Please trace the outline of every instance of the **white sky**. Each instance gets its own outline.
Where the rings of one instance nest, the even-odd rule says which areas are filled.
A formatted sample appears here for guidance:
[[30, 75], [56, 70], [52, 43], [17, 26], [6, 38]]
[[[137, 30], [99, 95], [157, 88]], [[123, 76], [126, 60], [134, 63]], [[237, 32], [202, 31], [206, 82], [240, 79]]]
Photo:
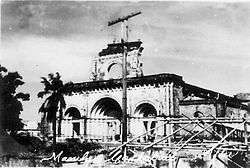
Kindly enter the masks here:
[[60, 72], [64, 81], [78, 82], [88, 80], [91, 57], [95, 56], [107, 43], [112, 42], [114, 38], [119, 39], [120, 26], [116, 25], [112, 27], [107, 26], [108, 21], [139, 10], [143, 13], [130, 20], [130, 40], [142, 39], [144, 48], [143, 52], [144, 74], [150, 74], [166, 72], [181, 75], [185, 82], [230, 95], [242, 92], [250, 92], [250, 2], [231, 3], [219, 2], [122, 2], [46, 1], [18, 1], [2, 1], [1, 6], [1, 48], [0, 63], [11, 71], [18, 71], [23, 77], [26, 83], [22, 89], [31, 94], [31, 101], [24, 103], [23, 119], [30, 120], [37, 118], [37, 112], [42, 100], [37, 99], [36, 94], [43, 88], [40, 82], [40, 77], [52, 72]]

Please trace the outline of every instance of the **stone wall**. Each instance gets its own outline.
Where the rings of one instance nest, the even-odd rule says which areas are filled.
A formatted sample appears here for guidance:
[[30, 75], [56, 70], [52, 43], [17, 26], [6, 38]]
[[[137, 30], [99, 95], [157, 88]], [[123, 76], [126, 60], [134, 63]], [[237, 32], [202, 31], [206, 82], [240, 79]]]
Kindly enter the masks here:
[[[173, 86], [173, 83], [166, 83], [168, 84], [161, 85], [155, 86], [157, 85], [148, 85], [133, 87], [128, 88], [127, 93], [128, 113], [130, 116], [134, 116], [134, 113], [137, 106], [143, 103], [148, 103], [154, 106], [157, 112], [157, 115], [163, 115], [161, 114], [169, 115], [174, 113], [174, 110], [179, 113], [179, 108], [172, 105], [177, 103], [181, 94], [180, 89]], [[118, 102], [122, 108], [122, 88], [115, 88], [113, 89], [108, 89], [96, 90], [88, 92], [85, 92], [81, 94], [76, 94], [72, 96], [66, 96], [65, 98], [67, 106], [66, 110], [71, 107], [76, 107], [80, 111], [82, 116], [86, 116], [90, 117], [91, 116], [90, 112], [95, 103], [99, 100], [107, 97], [113, 99]]]
[[[180, 114], [179, 103], [180, 99], [182, 99], [182, 94], [181, 87], [175, 86], [173, 82], [169, 82], [164, 84], [158, 85], [154, 84], [152, 85], [146, 85], [130, 87], [127, 90], [127, 107], [128, 105], [127, 114], [131, 117], [141, 117], [136, 110], [139, 105], [145, 104], [149, 104], [153, 106], [157, 112], [157, 116], [161, 116], [163, 115], [167, 116], [176, 114]], [[65, 97], [67, 108], [66, 106], [65, 112], [69, 107], [74, 107], [78, 109], [81, 113], [81, 117], [94, 118], [96, 117], [91, 111], [96, 102], [103, 98], [109, 98], [114, 100], [122, 107], [122, 88], [114, 88], [112, 89], [97, 89], [92, 91], [84, 92], [83, 93]], [[110, 124], [106, 123], [103, 121], [96, 120], [94, 121], [87, 121], [87, 129], [93, 129], [91, 130], [87, 130], [87, 133], [94, 133], [96, 128], [102, 127], [104, 132], [109, 132], [107, 127], [111, 125], [117, 125], [117, 122], [115, 121]], [[131, 123], [128, 124], [129, 132], [138, 132], [138, 128], [144, 128], [144, 122], [134, 119], [130, 119]], [[67, 120], [69, 121], [62, 122], [62, 133], [68, 136], [72, 136], [72, 126], [74, 121]], [[80, 123], [80, 134], [83, 134], [84, 130], [84, 118]], [[114, 129], [116, 134], [121, 131], [119, 126], [115, 126], [115, 128], [109, 128]], [[70, 119], [70, 117], [64, 116], [65, 119]], [[163, 123], [160, 122], [156, 125]], [[102, 118], [106, 118], [103, 115]], [[94, 124], [96, 126], [90, 126]]]
[[197, 111], [199, 111], [203, 113], [205, 117], [206, 116], [211, 115], [215, 117], [216, 117], [216, 108], [214, 104], [201, 104], [199, 105], [181, 105], [180, 108], [180, 113], [183, 114], [184, 114], [189, 117], [194, 117], [194, 113]]

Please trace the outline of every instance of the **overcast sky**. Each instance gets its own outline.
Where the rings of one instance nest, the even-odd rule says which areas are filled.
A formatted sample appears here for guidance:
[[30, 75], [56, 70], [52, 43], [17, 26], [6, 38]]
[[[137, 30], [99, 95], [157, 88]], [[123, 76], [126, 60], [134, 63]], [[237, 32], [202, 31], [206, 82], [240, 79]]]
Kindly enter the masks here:
[[182, 76], [185, 82], [230, 95], [242, 92], [250, 92], [250, 2], [233, 3], [203, 2], [119, 2], [47, 1], [18, 1], [1, 1], [1, 48], [0, 63], [11, 71], [18, 71], [23, 77], [26, 83], [22, 89], [31, 94], [31, 101], [24, 103], [23, 119], [28, 120], [36, 118], [38, 109], [43, 101], [36, 98], [37, 92], [43, 88], [40, 82], [40, 77], [52, 72], [60, 72], [64, 81], [80, 82], [88, 80], [90, 71], [91, 59], [109, 43], [120, 37], [120, 24], [110, 27], [106, 26], [109, 21], [139, 10], [143, 13], [129, 21], [130, 31], [130, 40], [142, 39], [144, 48], [143, 52], [144, 74], [165, 73], [174, 73]]

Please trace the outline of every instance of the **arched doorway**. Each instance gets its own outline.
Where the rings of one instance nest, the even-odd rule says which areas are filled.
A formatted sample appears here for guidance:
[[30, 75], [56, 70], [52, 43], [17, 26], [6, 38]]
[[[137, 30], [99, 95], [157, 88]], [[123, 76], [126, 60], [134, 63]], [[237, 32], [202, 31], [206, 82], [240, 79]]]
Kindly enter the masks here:
[[[68, 108], [65, 112], [65, 116], [71, 118], [72, 120], [76, 120], [80, 119], [81, 118], [81, 114], [79, 110], [75, 107], [72, 107]], [[72, 126], [73, 124], [73, 131], [72, 136], [74, 137], [75, 135], [79, 136], [80, 134], [80, 122], [75, 122], [73, 121]]]
[[120, 126], [120, 122], [122, 118], [122, 110], [118, 102], [115, 100], [109, 97], [104, 97], [106, 98], [102, 98], [95, 103], [92, 108], [90, 112], [90, 116], [92, 119], [89, 124], [91, 128], [91, 132], [88, 133], [97, 136], [107, 137], [107, 140], [119, 140], [120, 138], [120, 134], [121, 130]]
[[[135, 116], [138, 117], [152, 117], [157, 116], [157, 112], [155, 108], [152, 104], [148, 103], [143, 103], [139, 105], [138, 105], [135, 110]], [[138, 126], [134, 126], [140, 133], [140, 134], [145, 132], [156, 127], [156, 122], [154, 121], [144, 121], [142, 122], [140, 121], [135, 124]], [[153, 136], [155, 131], [153, 130], [148, 133], [148, 137], [144, 137], [147, 138], [143, 140], [153, 140]]]
[[155, 108], [152, 104], [148, 103], [143, 103], [141, 104], [136, 107], [135, 114], [137, 113], [141, 114], [141, 116], [145, 117], [156, 116], [157, 114], [157, 112]]

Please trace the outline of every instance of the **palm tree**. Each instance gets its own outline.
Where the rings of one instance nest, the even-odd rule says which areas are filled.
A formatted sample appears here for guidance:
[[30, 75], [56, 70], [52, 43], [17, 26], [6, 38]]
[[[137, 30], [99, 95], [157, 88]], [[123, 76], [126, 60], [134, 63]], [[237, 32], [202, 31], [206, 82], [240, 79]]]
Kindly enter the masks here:
[[61, 76], [57, 71], [56, 75], [52, 74], [52, 73], [48, 75], [48, 79], [44, 77], [40, 78], [43, 80], [40, 82], [44, 84], [44, 90], [39, 92], [38, 95], [39, 98], [43, 98], [45, 95], [49, 95], [45, 100], [41, 107], [40, 106], [39, 112], [45, 113], [44, 114], [44, 116], [42, 120], [46, 120], [48, 122], [52, 122], [53, 138], [53, 147], [55, 147], [56, 141], [56, 115], [59, 110], [59, 116], [58, 131], [58, 135], [61, 135], [61, 128], [62, 112], [66, 105], [64, 98], [63, 89], [64, 85], [62, 81], [61, 79], [60, 81]]

